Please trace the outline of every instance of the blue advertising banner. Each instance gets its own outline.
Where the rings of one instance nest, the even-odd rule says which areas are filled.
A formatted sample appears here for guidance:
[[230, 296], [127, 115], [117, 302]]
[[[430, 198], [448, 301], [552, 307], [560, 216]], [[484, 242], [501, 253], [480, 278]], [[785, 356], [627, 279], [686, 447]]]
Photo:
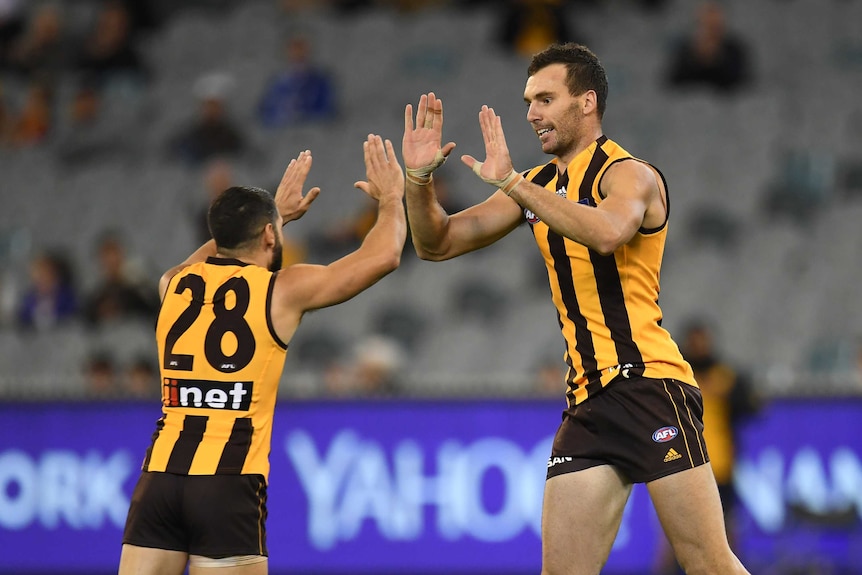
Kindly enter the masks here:
[[[547, 458], [562, 406], [556, 401], [393, 401], [389, 402], [282, 402], [277, 409], [271, 451], [268, 533], [271, 573], [537, 573], [540, 567], [540, 527], [543, 484]], [[0, 573], [115, 573], [128, 501], [159, 412], [158, 405], [135, 403], [24, 403], [0, 405], [5, 431], [0, 442]], [[862, 570], [862, 436], [859, 432], [862, 401], [776, 402], [743, 430], [736, 481], [739, 489], [739, 550], [750, 564], [772, 565], [823, 557], [837, 569]], [[663, 538], [645, 490], [639, 485], [633, 492], [605, 573], [649, 573]]]

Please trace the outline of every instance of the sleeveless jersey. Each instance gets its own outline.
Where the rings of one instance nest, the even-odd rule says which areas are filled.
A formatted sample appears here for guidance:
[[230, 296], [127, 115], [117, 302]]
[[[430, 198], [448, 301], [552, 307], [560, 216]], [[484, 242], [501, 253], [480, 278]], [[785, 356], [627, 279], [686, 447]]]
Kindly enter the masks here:
[[276, 274], [261, 267], [226, 258], [209, 258], [204, 262], [188, 266], [170, 280], [157, 320], [156, 335], [161, 366], [163, 415], [159, 420], [143, 465], [143, 471], [174, 473], [184, 475], [256, 474], [268, 477], [270, 444], [275, 403], [288, 346], [275, 335], [269, 311]]
[[[564, 358], [568, 366], [566, 396], [569, 407], [579, 404], [602, 389], [616, 377], [642, 376], [652, 378], [672, 378], [696, 386], [692, 371], [667, 331], [661, 327], [662, 314], [658, 304], [660, 269], [667, 232], [667, 221], [657, 229], [640, 229], [630, 241], [609, 255], [604, 255], [554, 232], [530, 211], [525, 209], [525, 215], [547, 267], [552, 295], [566, 347]], [[595, 208], [604, 200], [599, 190], [602, 177], [609, 166], [616, 162], [626, 160], [638, 161], [616, 143], [603, 136], [573, 159], [563, 173], [559, 174], [557, 159], [526, 172], [526, 179], [574, 202]]]

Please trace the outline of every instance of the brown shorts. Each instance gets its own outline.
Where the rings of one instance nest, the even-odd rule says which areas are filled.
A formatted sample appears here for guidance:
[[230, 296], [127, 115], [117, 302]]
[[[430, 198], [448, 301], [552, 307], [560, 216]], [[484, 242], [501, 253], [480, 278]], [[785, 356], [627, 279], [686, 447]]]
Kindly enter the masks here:
[[547, 478], [605, 464], [615, 466], [634, 483], [643, 483], [707, 463], [709, 459], [703, 436], [703, 409], [700, 389], [672, 379], [654, 379], [639, 377], [617, 379], [596, 395], [566, 411], [553, 441], [552, 453], [548, 463]]
[[266, 501], [267, 497], [265, 479], [259, 475], [229, 475], [189, 476], [158, 472], [142, 472], [134, 491], [124, 530], [123, 543], [144, 547], [179, 551], [214, 558], [248, 555], [267, 555], [265, 523], [267, 515]]

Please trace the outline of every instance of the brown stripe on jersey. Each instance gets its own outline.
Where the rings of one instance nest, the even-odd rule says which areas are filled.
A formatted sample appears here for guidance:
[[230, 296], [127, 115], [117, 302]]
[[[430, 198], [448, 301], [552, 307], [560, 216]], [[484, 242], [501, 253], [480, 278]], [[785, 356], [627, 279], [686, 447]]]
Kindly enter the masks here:
[[165, 423], [165, 416], [162, 416], [157, 422], [156, 429], [151, 438], [151, 443], [146, 452], [145, 458], [142, 467], [142, 471], [148, 471], [150, 459], [151, 459], [153, 448], [159, 436], [161, 431], [164, 427]]
[[188, 474], [197, 449], [203, 438], [209, 417], [207, 416], [186, 415], [183, 421], [183, 428], [178, 437], [171, 452], [165, 471], [171, 473], [179, 474], [183, 475]]
[[[641, 376], [642, 355], [633, 340], [631, 327], [621, 282], [614, 254], [604, 256], [590, 248], [589, 253], [595, 276], [600, 305], [615, 348], [619, 364], [634, 363], [636, 371], [630, 372]], [[596, 205], [592, 195], [592, 189], [601, 168], [607, 163], [609, 156], [600, 146], [607, 140], [604, 136], [597, 141], [597, 147], [579, 188], [579, 199], [587, 199], [591, 205]]]
[[[557, 175], [557, 168], [555, 163], [547, 163], [530, 181], [535, 184], [544, 187], [554, 179]], [[533, 224], [526, 220], [532, 230]]]
[[223, 451], [216, 470], [216, 474], [220, 474], [241, 473], [244, 464], [251, 445], [253, 432], [252, 419], [249, 417], [235, 419], [229, 439]]
[[[591, 383], [595, 381], [599, 385], [599, 374], [597, 367], [594, 344], [587, 323], [586, 319], [580, 311], [580, 307], [576, 296], [571, 261], [566, 251], [565, 238], [549, 228], [547, 235], [547, 239], [563, 303], [566, 309], [566, 315], [575, 327], [575, 347], [581, 358], [581, 364], [587, 377]], [[568, 172], [563, 172], [558, 182], [558, 188], [568, 185]], [[575, 370], [570, 370], [572, 381], [576, 378]]]
[[603, 256], [590, 249], [590, 258], [593, 265], [600, 305], [615, 348], [619, 364], [632, 364], [636, 366], [629, 372], [633, 375], [642, 375], [643, 359], [639, 349], [633, 339], [631, 325], [616, 261], [613, 255]]

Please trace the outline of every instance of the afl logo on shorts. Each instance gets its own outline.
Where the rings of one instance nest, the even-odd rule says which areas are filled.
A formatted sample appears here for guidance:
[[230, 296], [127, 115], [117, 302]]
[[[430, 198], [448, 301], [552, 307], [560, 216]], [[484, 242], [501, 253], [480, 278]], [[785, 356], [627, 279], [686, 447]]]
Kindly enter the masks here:
[[667, 426], [661, 428], [657, 430], [652, 434], [652, 438], [654, 442], [660, 443], [667, 442], [673, 439], [677, 436], [679, 432], [677, 428], [673, 426]]
[[532, 225], [540, 222], [540, 219], [531, 211], [527, 209], [524, 210], [524, 215], [528, 223]]

